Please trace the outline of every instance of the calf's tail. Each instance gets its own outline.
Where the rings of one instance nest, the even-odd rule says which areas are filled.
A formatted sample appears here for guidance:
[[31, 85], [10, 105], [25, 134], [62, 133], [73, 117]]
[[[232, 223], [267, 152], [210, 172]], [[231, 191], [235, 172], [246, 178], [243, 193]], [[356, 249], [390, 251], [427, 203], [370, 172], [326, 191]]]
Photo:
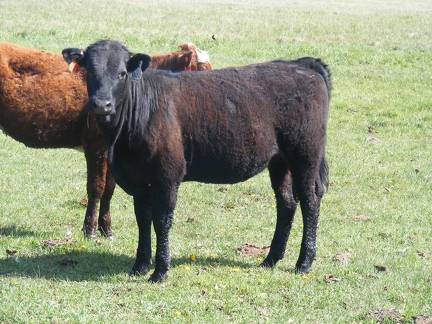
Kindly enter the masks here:
[[319, 187], [323, 188], [323, 191], [327, 191], [328, 190], [329, 182], [329, 170], [327, 162], [325, 158], [325, 156], [323, 156], [320, 163], [319, 176], [319, 180], [321, 184]]

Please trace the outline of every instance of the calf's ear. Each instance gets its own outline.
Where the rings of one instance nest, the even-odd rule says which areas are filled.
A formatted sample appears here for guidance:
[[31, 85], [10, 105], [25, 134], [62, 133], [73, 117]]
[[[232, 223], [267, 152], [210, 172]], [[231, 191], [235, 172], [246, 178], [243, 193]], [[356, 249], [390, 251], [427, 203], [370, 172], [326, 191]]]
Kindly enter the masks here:
[[62, 51], [62, 55], [65, 61], [69, 64], [70, 64], [73, 62], [77, 63], [81, 65], [82, 65], [83, 60], [84, 56], [84, 50], [77, 48], [67, 48]]
[[131, 79], [133, 80], [137, 80], [141, 79], [142, 73], [150, 64], [151, 61], [151, 57], [145, 54], [134, 54], [129, 60], [127, 63], [127, 70]]

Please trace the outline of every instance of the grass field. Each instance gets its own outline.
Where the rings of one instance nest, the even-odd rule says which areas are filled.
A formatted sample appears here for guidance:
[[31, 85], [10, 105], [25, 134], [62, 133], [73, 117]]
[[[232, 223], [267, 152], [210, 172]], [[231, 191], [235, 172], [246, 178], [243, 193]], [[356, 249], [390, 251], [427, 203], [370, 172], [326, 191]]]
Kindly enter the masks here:
[[[171, 238], [172, 265], [167, 282], [156, 285], [147, 284], [147, 277], [131, 278], [127, 274], [133, 262], [137, 241], [137, 231], [131, 198], [117, 188], [112, 205], [114, 240], [85, 241], [80, 230], [85, 209], [79, 202], [85, 195], [85, 161], [82, 153], [71, 150], [33, 150], [0, 133], [0, 322], [290, 322], [410, 321], [414, 315], [432, 315], [432, 2], [427, 0], [233, 1], [137, 1], [22, 1], [0, 0], [0, 40], [58, 53], [65, 47], [84, 47], [101, 37], [122, 40], [132, 50], [153, 53], [169, 52], [185, 41], [192, 41], [210, 53], [215, 68], [259, 62], [277, 58], [320, 57], [330, 66], [334, 78], [327, 151], [331, 175], [330, 189], [323, 201], [319, 226], [317, 259], [310, 275], [298, 276], [292, 271], [299, 252], [302, 228], [301, 215], [297, 213], [285, 259], [272, 271], [258, 268], [262, 256], [249, 257], [238, 254], [236, 248], [247, 243], [259, 246], [269, 245], [275, 226], [275, 206], [267, 172], [242, 184], [227, 186], [188, 183], [181, 187]], [[47, 240], [63, 240], [72, 237], [65, 245], [49, 248], [43, 242]], [[333, 259], [338, 252], [349, 259], [344, 263]], [[18, 251], [9, 257], [5, 249]]]

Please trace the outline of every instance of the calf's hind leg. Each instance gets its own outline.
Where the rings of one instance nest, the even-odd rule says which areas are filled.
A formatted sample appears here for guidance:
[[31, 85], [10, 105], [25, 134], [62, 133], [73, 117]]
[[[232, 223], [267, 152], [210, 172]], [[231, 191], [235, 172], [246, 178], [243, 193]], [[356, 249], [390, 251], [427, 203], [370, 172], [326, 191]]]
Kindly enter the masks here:
[[270, 162], [268, 167], [270, 175], [272, 187], [275, 194], [277, 209], [277, 220], [276, 227], [270, 249], [269, 254], [262, 263], [261, 266], [266, 267], [273, 267], [280, 260], [284, 257], [287, 242], [290, 232], [297, 205], [293, 192], [292, 176], [287, 163], [282, 155], [276, 155]]
[[319, 176], [318, 173], [318, 162], [315, 166], [309, 162], [305, 162], [298, 165], [294, 172], [294, 180], [296, 191], [299, 197], [303, 221], [303, 234], [299, 258], [297, 261], [295, 271], [300, 274], [309, 272], [316, 254], [316, 237], [320, 204], [320, 196], [316, 193], [321, 191], [316, 186], [316, 182]]

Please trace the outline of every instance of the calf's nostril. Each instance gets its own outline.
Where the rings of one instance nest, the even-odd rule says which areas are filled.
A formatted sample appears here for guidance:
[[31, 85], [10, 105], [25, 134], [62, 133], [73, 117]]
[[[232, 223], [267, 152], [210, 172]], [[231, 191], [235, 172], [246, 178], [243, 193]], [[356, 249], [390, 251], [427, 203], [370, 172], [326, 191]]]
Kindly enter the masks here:
[[105, 110], [106, 111], [111, 110], [113, 106], [111, 101], [109, 100], [103, 100], [95, 98], [95, 99], [92, 100], [92, 104], [94, 108], [101, 108]]

